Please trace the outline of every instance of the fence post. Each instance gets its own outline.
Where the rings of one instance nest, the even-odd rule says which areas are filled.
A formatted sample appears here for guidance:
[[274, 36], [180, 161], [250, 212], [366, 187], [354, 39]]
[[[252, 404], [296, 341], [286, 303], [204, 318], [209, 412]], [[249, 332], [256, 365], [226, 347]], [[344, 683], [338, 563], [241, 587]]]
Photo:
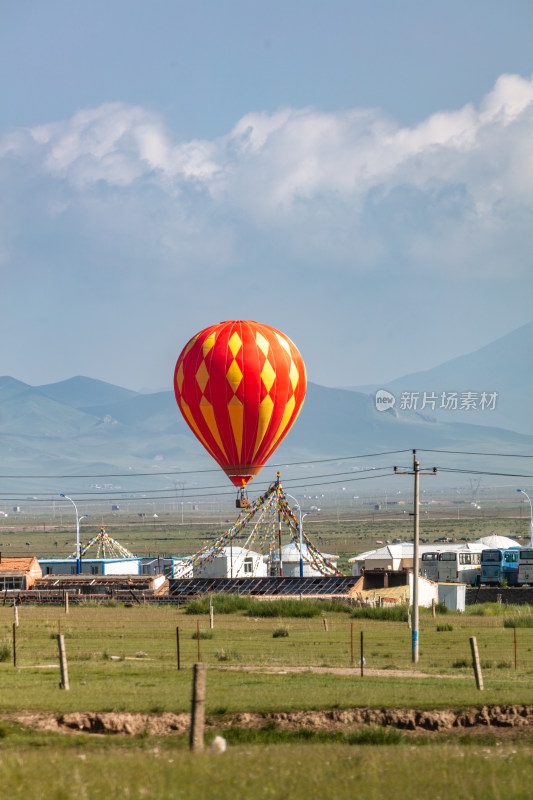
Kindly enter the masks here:
[[67, 590], [65, 593], [65, 605], [64, 603], [65, 614], [68, 614], [69, 612], [69, 594]]
[[13, 635], [12, 633], [13, 639], [13, 666], [16, 667], [16, 626], [14, 622], [13, 624]]
[[206, 665], [202, 663], [196, 663], [193, 667], [193, 685], [190, 734], [190, 750], [194, 752], [201, 752], [204, 748], [205, 703], [206, 671]]
[[14, 623], [16, 627], [19, 627], [18, 607], [15, 600], [13, 605], [14, 611]]
[[435, 618], [436, 616], [436, 603], [435, 598], [432, 598], [432, 617]]
[[61, 682], [59, 685], [59, 689], [69, 690], [69, 686], [68, 667], [65, 646], [64, 637], [62, 634], [58, 634], [58, 644], [60, 664], [61, 676]]
[[327, 633], [328, 631], [328, 622], [326, 618], [323, 618], [323, 621], [324, 629]]
[[197, 620], [197, 650], [198, 662], [202, 661], [201, 660], [200, 645], [200, 633], [199, 620]]
[[516, 627], [514, 627], [514, 659], [515, 671], [517, 668], [517, 634]]
[[180, 660], [180, 643], [179, 630], [179, 626], [177, 626], [176, 629], [176, 634], [177, 656], [177, 668], [179, 671], [181, 667]]
[[354, 648], [353, 627], [353, 621], [351, 624], [351, 628], [350, 632], [351, 636], [351, 661], [352, 667], [354, 664]]
[[481, 691], [484, 689], [483, 680], [479, 658], [479, 654], [478, 650], [476, 637], [470, 637], [470, 641], [473, 663], [474, 672], [476, 681], [477, 688]]
[[361, 672], [360, 673], [362, 678], [364, 675], [364, 656], [363, 635], [363, 631], [361, 631], [360, 636], [360, 668]]
[[214, 611], [212, 601], [212, 596], [210, 595], [209, 615], [210, 623], [210, 629], [214, 629]]

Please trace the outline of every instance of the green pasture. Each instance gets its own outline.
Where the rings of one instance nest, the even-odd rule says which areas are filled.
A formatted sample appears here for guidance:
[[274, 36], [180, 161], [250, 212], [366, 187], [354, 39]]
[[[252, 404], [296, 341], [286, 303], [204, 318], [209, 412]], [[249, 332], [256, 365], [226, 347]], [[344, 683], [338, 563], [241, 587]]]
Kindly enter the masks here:
[[533, 776], [532, 746], [528, 741], [500, 740], [496, 737], [450, 739], [429, 741], [403, 737], [397, 745], [368, 746], [359, 744], [286, 742], [281, 746], [267, 743], [229, 744], [226, 753], [190, 755], [187, 751], [186, 737], [153, 739], [148, 737], [120, 738], [33, 734], [29, 736], [8, 727], [0, 741], [0, 770], [2, 793], [5, 798], [31, 800], [72, 800], [117, 797], [133, 800], [178, 800], [182, 798], [214, 798], [225, 800], [237, 798], [306, 800], [326, 796], [342, 800], [362, 795], [367, 800], [380, 800], [391, 795], [442, 800], [467, 797], [472, 800], [530, 799]]
[[[189, 711], [191, 666], [199, 658], [209, 666], [207, 702], [208, 712], [270, 711], [360, 706], [459, 707], [482, 703], [533, 703], [533, 628], [517, 628], [517, 658], [515, 670], [515, 629], [504, 627], [506, 614], [471, 614], [421, 615], [420, 661], [413, 671], [430, 677], [398, 677], [397, 670], [411, 671], [411, 632], [405, 622], [350, 617], [348, 612], [327, 612], [327, 631], [323, 617], [255, 617], [240, 613], [217, 615], [211, 632], [207, 614], [192, 615], [172, 607], [71, 605], [69, 614], [56, 607], [19, 607], [19, 626], [16, 630], [16, 668], [13, 664], [13, 608], [0, 605], [0, 710], [28, 709], [58, 711], [82, 710]], [[71, 690], [59, 691], [57, 633], [60, 626], [65, 638]], [[469, 637], [476, 635], [486, 685], [483, 694], [476, 691], [472, 670]], [[362, 631], [366, 674], [361, 678], [359, 667]], [[177, 627], [179, 632], [181, 670], [177, 669]], [[282, 625], [289, 635], [273, 636]], [[344, 674], [326, 671], [341, 668]], [[325, 671], [311, 672], [315, 666]]]

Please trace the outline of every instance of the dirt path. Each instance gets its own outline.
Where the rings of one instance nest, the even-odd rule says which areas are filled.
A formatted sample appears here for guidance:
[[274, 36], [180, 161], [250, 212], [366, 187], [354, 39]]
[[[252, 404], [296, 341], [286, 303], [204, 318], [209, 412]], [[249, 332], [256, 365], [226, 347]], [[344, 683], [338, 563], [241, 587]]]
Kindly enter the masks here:
[[[320, 674], [331, 674], [351, 676], [356, 677], [360, 677], [360, 667], [324, 667], [302, 666], [285, 666], [281, 667], [269, 666], [218, 666], [217, 669], [223, 670], [253, 672], [261, 674], [283, 674], [308, 672]], [[364, 676], [419, 678], [434, 678], [459, 679], [466, 677], [463, 675], [456, 675], [429, 673], [413, 670], [385, 669], [374, 669], [364, 667]]]
[[[228, 714], [215, 718], [207, 716], [205, 729], [221, 731], [230, 728], [260, 729], [276, 727], [281, 730], [294, 731], [304, 729], [326, 732], [340, 731], [348, 732], [364, 726], [391, 727], [409, 732], [427, 734], [461, 732], [477, 733], [498, 730], [498, 736], [509, 732], [533, 737], [533, 706], [511, 705], [507, 706], [486, 706], [457, 711], [451, 709], [427, 711], [415, 709], [380, 709], [364, 708], [313, 710], [289, 712], [247, 713]], [[175, 714], [170, 712], [158, 714], [100, 712], [77, 712], [62, 714], [26, 712], [4, 714], [2, 718], [36, 730], [66, 733], [115, 734], [132, 735], [145, 734], [162, 736], [184, 734], [189, 730], [190, 716], [186, 713]]]

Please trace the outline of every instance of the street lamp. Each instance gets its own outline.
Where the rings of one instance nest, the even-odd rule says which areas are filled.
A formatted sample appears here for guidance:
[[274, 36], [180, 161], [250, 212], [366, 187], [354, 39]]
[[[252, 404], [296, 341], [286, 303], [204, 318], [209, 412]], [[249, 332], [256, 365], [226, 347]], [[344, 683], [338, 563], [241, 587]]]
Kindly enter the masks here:
[[60, 496], [70, 501], [73, 505], [75, 510], [76, 516], [76, 574], [80, 575], [81, 571], [81, 559], [80, 536], [80, 520], [89, 516], [86, 514], [79, 517], [76, 504], [74, 502], [70, 497], [65, 494], [61, 493]]
[[[306, 516], [311, 514], [312, 510], [308, 512], [302, 513], [302, 510], [298, 501], [295, 497], [289, 494], [285, 493], [289, 497], [293, 499], [298, 509], [299, 515], [299, 538], [300, 560], [300, 578], [304, 578], [303, 571], [303, 520]], [[280, 553], [280, 560], [281, 558], [281, 551]]]
[[530, 506], [531, 515], [530, 524], [530, 544], [533, 548], [533, 504], [531, 499], [527, 493], [522, 489], [517, 489], [517, 491], [525, 495], [529, 502]]

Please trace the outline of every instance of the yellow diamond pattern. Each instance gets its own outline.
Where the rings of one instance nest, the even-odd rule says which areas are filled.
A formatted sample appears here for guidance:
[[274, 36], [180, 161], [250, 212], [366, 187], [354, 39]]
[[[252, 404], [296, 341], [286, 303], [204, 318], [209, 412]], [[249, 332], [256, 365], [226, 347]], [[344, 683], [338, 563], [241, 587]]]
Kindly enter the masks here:
[[291, 355], [290, 348], [290, 347], [288, 343], [281, 335], [277, 333], [276, 335], [281, 346], [286, 350], [289, 355]]
[[202, 361], [196, 373], [196, 380], [203, 394], [206, 385], [209, 379], [209, 374], [206, 366], [204, 361]]
[[263, 369], [261, 373], [261, 378], [266, 388], [267, 392], [269, 392], [276, 378], [276, 374], [273, 368], [268, 359], [264, 363]]
[[208, 353], [212, 348], [215, 342], [216, 334], [212, 333], [205, 339], [202, 346], [203, 350], [203, 357], [205, 358]]
[[178, 370], [176, 374], [176, 380], [179, 391], [181, 395], [183, 382], [184, 379], [183, 364], [181, 361]]
[[230, 338], [228, 344], [234, 358], [242, 346], [242, 341], [240, 337], [236, 331], [235, 331]]
[[235, 359], [234, 359], [231, 364], [226, 375], [228, 381], [232, 388], [234, 392], [236, 392], [243, 378], [243, 374], [240, 369]]
[[266, 357], [268, 356], [269, 344], [266, 338], [258, 331], [256, 334], [256, 344]]
[[289, 375], [290, 380], [292, 385], [293, 391], [295, 391], [299, 378], [299, 374], [297, 368], [295, 364], [291, 358], [291, 365]]

